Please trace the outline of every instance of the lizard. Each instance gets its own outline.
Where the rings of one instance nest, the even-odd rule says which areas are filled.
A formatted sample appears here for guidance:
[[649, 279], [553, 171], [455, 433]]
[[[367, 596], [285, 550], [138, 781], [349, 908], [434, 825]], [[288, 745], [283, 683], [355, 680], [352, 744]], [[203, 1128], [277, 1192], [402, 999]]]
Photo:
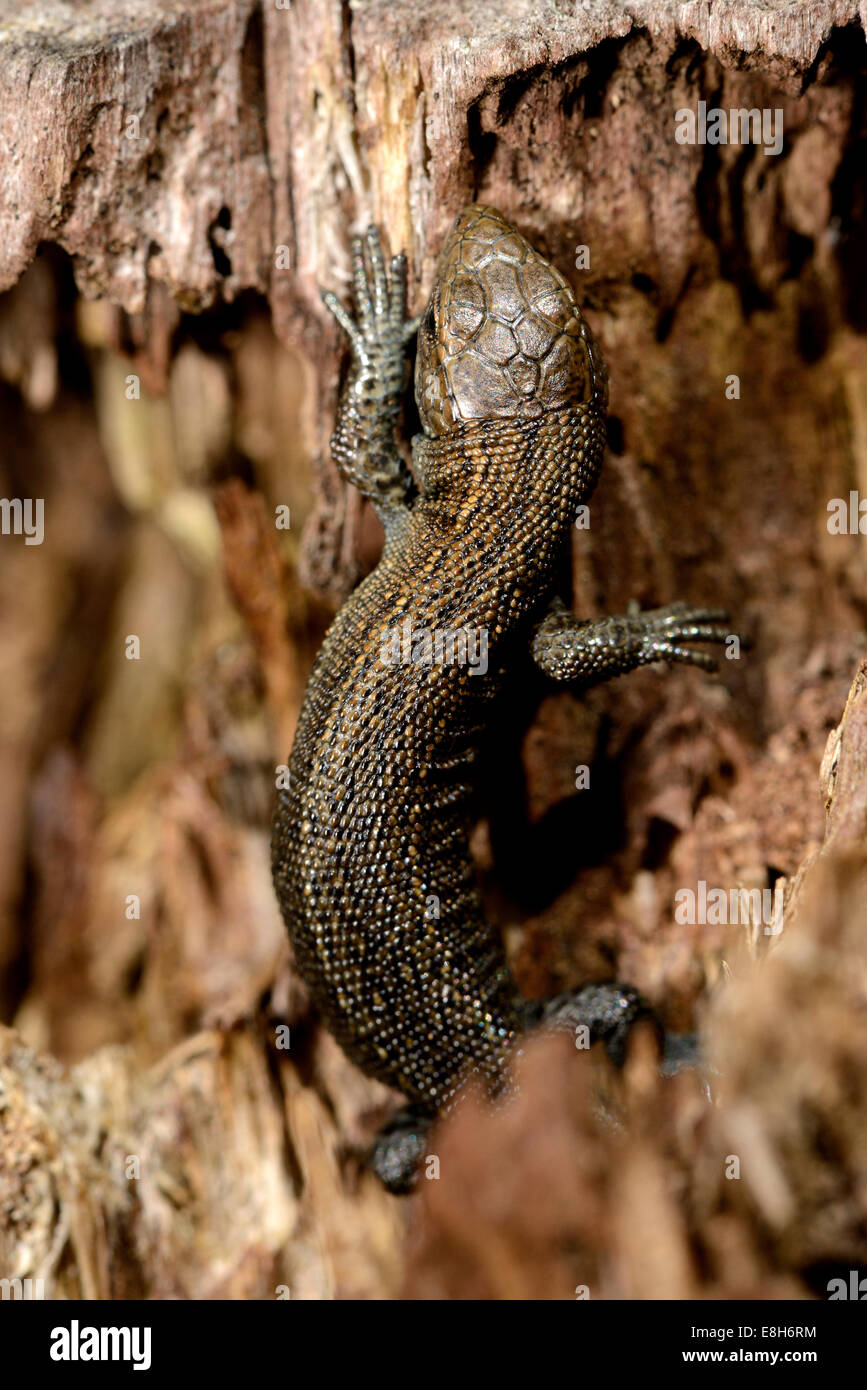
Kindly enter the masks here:
[[[298, 966], [321, 1017], [350, 1059], [368, 1074], [399, 1090], [410, 1103], [377, 1139], [370, 1162], [390, 1191], [410, 1191], [433, 1119], [451, 1106], [467, 1074], [479, 1074], [492, 1096], [505, 1087], [509, 1057], [529, 1025], [587, 1026], [617, 1060], [631, 1024], [653, 1013], [636, 989], [616, 981], [596, 983], [544, 1003], [522, 1000], [506, 963], [502, 940], [483, 915], [469, 848], [474, 775], [490, 702], [500, 697], [527, 651], [549, 678], [581, 689], [653, 662], [685, 663], [713, 671], [713, 657], [688, 643], [725, 641], [725, 610], [676, 604], [588, 622], [571, 613], [554, 594], [557, 568], [578, 510], [591, 496], [604, 458], [608, 378], [604, 359], [566, 279], [495, 208], [473, 203], [459, 215], [443, 245], [428, 306], [421, 319], [407, 319], [407, 263], [403, 253], [386, 259], [376, 226], [351, 242], [355, 316], [329, 291], [322, 298], [347, 337], [352, 355], [330, 448], [337, 468], [373, 505], [385, 531], [381, 560], [345, 601], [327, 632], [309, 678], [289, 763], [289, 785], [278, 792], [272, 838], [272, 878]], [[417, 336], [414, 391], [422, 431], [412, 439], [410, 468], [396, 440], [413, 336]]]

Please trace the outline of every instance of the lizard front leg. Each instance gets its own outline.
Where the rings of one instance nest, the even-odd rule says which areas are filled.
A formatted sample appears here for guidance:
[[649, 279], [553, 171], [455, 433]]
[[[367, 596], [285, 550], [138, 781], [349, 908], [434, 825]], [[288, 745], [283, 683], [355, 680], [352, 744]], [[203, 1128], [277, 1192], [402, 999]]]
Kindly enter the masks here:
[[560, 600], [555, 600], [546, 616], [535, 630], [532, 645], [533, 658], [541, 670], [553, 679], [589, 686], [659, 661], [694, 665], [709, 672], [718, 668], [715, 659], [707, 653], [680, 644], [686, 642], [724, 643], [733, 634], [724, 624], [729, 614], [723, 609], [697, 608], [679, 602], [641, 613], [636, 607], [625, 615], [584, 622], [567, 610]]
[[395, 433], [407, 377], [409, 343], [418, 328], [418, 320], [406, 320], [406, 259], [402, 253], [393, 257], [387, 270], [377, 227], [370, 226], [364, 239], [355, 238], [352, 243], [353, 278], [357, 317], [353, 317], [330, 291], [323, 294], [323, 300], [346, 334], [352, 350], [352, 364], [341, 397], [330, 451], [343, 477], [371, 501], [387, 531], [404, 514], [414, 492], [413, 478], [397, 447]]

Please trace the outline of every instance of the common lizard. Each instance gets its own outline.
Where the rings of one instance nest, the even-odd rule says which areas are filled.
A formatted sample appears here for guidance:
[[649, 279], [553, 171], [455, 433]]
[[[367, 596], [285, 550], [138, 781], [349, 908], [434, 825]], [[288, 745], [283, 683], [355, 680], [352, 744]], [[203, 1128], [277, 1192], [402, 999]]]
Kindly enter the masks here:
[[[567, 281], [495, 209], [473, 204], [458, 217], [444, 245], [427, 310], [420, 322], [406, 320], [406, 258], [385, 259], [376, 227], [353, 243], [354, 319], [331, 293], [322, 296], [350, 341], [351, 366], [341, 397], [331, 451], [341, 474], [372, 502], [385, 530], [383, 557], [341, 608], [324, 640], [310, 677], [289, 764], [289, 787], [279, 793], [272, 842], [273, 880], [301, 973], [326, 1024], [350, 1058], [365, 1072], [402, 1091], [411, 1105], [377, 1142], [372, 1165], [392, 1191], [408, 1190], [433, 1117], [449, 1105], [468, 1072], [481, 1073], [492, 1093], [503, 1087], [510, 1050], [531, 1021], [571, 1027], [582, 1022], [617, 1056], [628, 1026], [648, 1009], [636, 991], [616, 982], [592, 985], [543, 1005], [522, 1001], [508, 970], [500, 937], [484, 918], [468, 845], [474, 771], [490, 705], [528, 650], [551, 679], [584, 687], [658, 660], [715, 668], [711, 656], [681, 643], [725, 640], [724, 611], [677, 605], [588, 623], [552, 598], [556, 567], [579, 509], [594, 489], [604, 452], [608, 372]], [[423, 433], [413, 438], [411, 471], [396, 441], [411, 340], [418, 328], [414, 390]]]

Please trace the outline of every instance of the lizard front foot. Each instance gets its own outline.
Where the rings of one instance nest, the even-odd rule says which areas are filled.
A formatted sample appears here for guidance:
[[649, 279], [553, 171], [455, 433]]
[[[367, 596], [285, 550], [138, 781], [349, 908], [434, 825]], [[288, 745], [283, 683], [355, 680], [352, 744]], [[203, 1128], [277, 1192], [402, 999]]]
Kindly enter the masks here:
[[724, 609], [693, 607], [681, 602], [642, 612], [632, 604], [625, 615], [584, 622], [567, 610], [560, 601], [556, 601], [533, 635], [533, 657], [540, 669], [555, 680], [592, 684], [658, 661], [688, 664], [710, 671], [717, 669], [717, 662], [710, 654], [681, 644], [687, 642], [725, 643], [734, 635], [725, 624], [729, 614]]
[[395, 443], [395, 428], [400, 412], [407, 374], [408, 344], [418, 327], [418, 319], [406, 320], [406, 259], [403, 253], [393, 256], [387, 268], [377, 227], [370, 226], [364, 237], [352, 240], [352, 263], [356, 316], [352, 315], [332, 292], [324, 292], [321, 298], [349, 339], [353, 363], [341, 401], [330, 450], [343, 476], [385, 513], [404, 506], [413, 491], [413, 479]]

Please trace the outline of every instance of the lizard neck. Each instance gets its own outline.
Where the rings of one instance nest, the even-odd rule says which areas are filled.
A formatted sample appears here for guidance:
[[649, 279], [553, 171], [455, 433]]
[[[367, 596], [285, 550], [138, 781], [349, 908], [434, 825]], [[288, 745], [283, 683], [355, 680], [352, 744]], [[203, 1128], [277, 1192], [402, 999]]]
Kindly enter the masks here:
[[598, 475], [604, 449], [604, 422], [599, 408], [592, 402], [548, 413], [533, 422], [496, 422], [461, 428], [436, 439], [414, 439], [414, 465], [420, 490], [399, 564], [405, 577], [408, 612], [432, 607], [439, 626], [471, 624], [489, 629], [494, 642], [530, 617], [545, 600], [579, 505], [590, 497]]
[[594, 401], [546, 413], [535, 420], [520, 422], [490, 422], [460, 427], [434, 439], [418, 436], [413, 442], [413, 462], [421, 493], [417, 508], [424, 523], [439, 532], [459, 536], [473, 535], [483, 549], [489, 540], [503, 544], [504, 532], [520, 533], [524, 540], [562, 539], [573, 524], [577, 508], [589, 499], [599, 475], [604, 449], [605, 433], [604, 418]]

